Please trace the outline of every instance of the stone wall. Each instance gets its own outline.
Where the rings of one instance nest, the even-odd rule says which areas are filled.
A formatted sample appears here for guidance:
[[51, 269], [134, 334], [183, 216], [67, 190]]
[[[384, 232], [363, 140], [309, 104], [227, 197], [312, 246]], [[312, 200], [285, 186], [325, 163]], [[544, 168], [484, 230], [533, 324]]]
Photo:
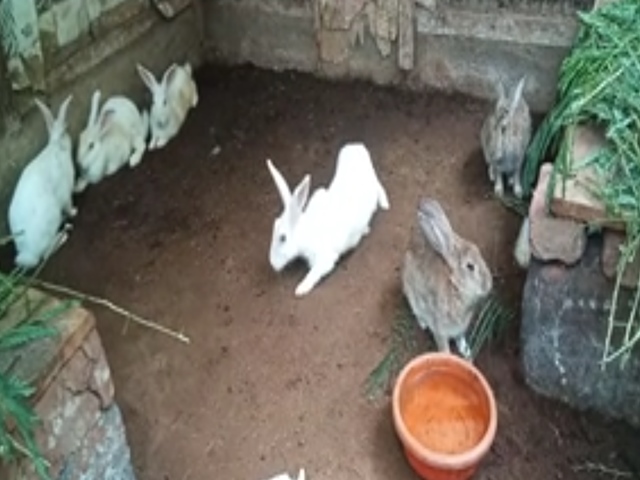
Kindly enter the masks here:
[[[2, 40], [8, 53], [6, 61], [0, 69], [0, 93], [11, 92], [10, 110], [1, 112], [4, 125], [0, 127], [0, 148], [3, 154], [0, 164], [0, 231], [3, 236], [7, 231], [6, 208], [21, 169], [46, 143], [46, 134], [43, 120], [32, 99], [37, 96], [57, 110], [62, 100], [71, 92], [75, 95], [68, 113], [69, 130], [75, 140], [86, 121], [93, 89], [100, 88], [105, 96], [116, 92], [128, 95], [139, 103], [149, 101], [145, 87], [135, 71], [135, 64], [140, 61], [153, 71], [161, 73], [171, 62], [189, 60], [195, 67], [201, 63], [202, 44], [199, 0], [191, 0], [191, 5], [169, 21], [158, 14], [147, 0], [61, 0], [42, 2], [38, 0], [6, 0], [0, 3], [0, 26], [13, 25], [2, 9], [13, 3], [21, 8], [31, 4], [36, 10], [22, 19], [24, 28], [17, 31], [36, 32], [35, 41]], [[5, 107], [4, 99], [0, 103], [0, 109]], [[6, 48], [7, 41], [12, 47]]]
[[[0, 355], [0, 368], [4, 373], [9, 365], [13, 374], [37, 387], [33, 400], [33, 406], [42, 423], [36, 438], [43, 454], [50, 464], [50, 474], [53, 480], [135, 480], [126, 433], [119, 408], [114, 399], [114, 387], [109, 366], [95, 324], [94, 317], [84, 309], [76, 308], [67, 311], [53, 322], [59, 333], [56, 337], [36, 342], [18, 350]], [[0, 479], [40, 480], [33, 471], [30, 461], [24, 459], [12, 466], [0, 466]], [[30, 292], [31, 301], [36, 302], [43, 296], [36, 292]]]
[[255, 0], [220, 0], [207, 5], [205, 20], [207, 51], [211, 57], [230, 63], [250, 63], [268, 68], [301, 70], [333, 78], [363, 78], [382, 84], [393, 84], [416, 89], [433, 88], [462, 92], [482, 98], [496, 98], [495, 82], [499, 77], [507, 83], [515, 83], [523, 74], [528, 76], [524, 94], [535, 112], [546, 111], [554, 100], [558, 67], [571, 45], [577, 28], [575, 9], [567, 2], [526, 2], [527, 8], [521, 11], [500, 8], [492, 1], [456, 2], [449, 0], [316, 0], [277, 0], [266, 2]]

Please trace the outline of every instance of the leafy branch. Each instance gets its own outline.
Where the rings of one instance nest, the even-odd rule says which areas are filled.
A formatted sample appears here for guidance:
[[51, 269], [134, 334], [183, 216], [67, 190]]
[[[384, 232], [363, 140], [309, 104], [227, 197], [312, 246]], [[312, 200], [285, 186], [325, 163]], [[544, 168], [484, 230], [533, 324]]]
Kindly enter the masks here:
[[[535, 134], [527, 152], [523, 174], [523, 187], [530, 194], [540, 164], [549, 150], [559, 150], [560, 154], [554, 166], [554, 174], [564, 178], [575, 173], [576, 169], [591, 167], [604, 181], [593, 193], [603, 202], [609, 217], [624, 221], [627, 237], [621, 248], [607, 329], [605, 350], [603, 354], [603, 366], [617, 358], [626, 359], [640, 339], [640, 277], [635, 290], [635, 297], [630, 310], [621, 308], [621, 279], [627, 265], [637, 254], [640, 243], [640, 97], [638, 93], [640, 78], [640, 4], [637, 0], [618, 0], [587, 13], [578, 13], [581, 25], [572, 50], [563, 62], [559, 72], [558, 95], [556, 104], [548, 114]], [[571, 169], [567, 165], [571, 139], [571, 127], [582, 123], [592, 123], [604, 129], [607, 142], [603, 148], [582, 164]], [[619, 324], [624, 334], [616, 336]], [[626, 318], [617, 319], [622, 310]], [[621, 336], [619, 344], [613, 340]]]

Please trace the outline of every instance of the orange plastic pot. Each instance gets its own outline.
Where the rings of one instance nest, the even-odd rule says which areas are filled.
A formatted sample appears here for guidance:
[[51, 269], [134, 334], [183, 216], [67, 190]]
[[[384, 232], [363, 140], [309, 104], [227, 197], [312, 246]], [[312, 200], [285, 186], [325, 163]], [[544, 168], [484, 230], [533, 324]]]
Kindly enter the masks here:
[[414, 359], [403, 368], [394, 387], [392, 402], [393, 418], [395, 429], [404, 449], [409, 464], [424, 480], [469, 480], [493, 443], [497, 428], [497, 412], [493, 391], [484, 377], [472, 364], [452, 354], [444, 353], [427, 353]]

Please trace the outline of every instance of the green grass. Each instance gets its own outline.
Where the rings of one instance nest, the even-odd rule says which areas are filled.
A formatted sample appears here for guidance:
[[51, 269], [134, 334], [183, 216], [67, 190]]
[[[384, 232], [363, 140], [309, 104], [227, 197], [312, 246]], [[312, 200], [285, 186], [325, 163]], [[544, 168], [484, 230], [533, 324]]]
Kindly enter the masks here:
[[607, 320], [606, 346], [603, 355], [603, 366], [618, 357], [625, 359], [640, 339], [640, 324], [639, 319], [640, 289], [636, 290], [631, 312], [619, 308], [620, 281], [625, 264], [636, 255], [640, 243], [640, 101], [640, 2], [636, 0], [619, 0], [590, 13], [579, 13], [581, 25], [572, 50], [562, 63], [559, 75], [557, 101], [534, 135], [526, 156], [523, 172], [523, 185], [527, 193], [531, 192], [539, 166], [549, 151], [558, 151], [553, 177], [567, 178], [571, 174], [568, 162], [571, 140], [570, 126], [585, 123], [592, 123], [605, 129], [607, 145], [577, 168], [593, 167], [604, 180], [602, 187], [593, 193], [602, 200], [610, 217], [622, 220], [626, 226], [627, 240], [622, 247], [613, 296], [613, 307]]

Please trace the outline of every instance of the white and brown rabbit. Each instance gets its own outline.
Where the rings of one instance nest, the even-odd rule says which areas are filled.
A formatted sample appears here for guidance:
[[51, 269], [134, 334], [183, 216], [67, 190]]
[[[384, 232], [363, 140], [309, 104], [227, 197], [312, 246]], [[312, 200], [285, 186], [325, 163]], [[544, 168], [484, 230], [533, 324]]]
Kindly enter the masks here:
[[521, 170], [527, 148], [531, 139], [532, 131], [530, 110], [523, 94], [526, 77], [522, 77], [513, 91], [508, 96], [501, 81], [497, 81], [498, 98], [493, 111], [489, 114], [482, 125], [480, 137], [483, 153], [488, 166], [488, 174], [490, 179], [494, 184], [494, 192], [501, 197], [504, 193], [503, 176], [507, 177], [515, 195], [520, 199], [523, 193], [521, 181]]
[[150, 110], [150, 124], [151, 138], [148, 146], [150, 151], [164, 147], [172, 138], [176, 136], [184, 122], [190, 109], [196, 107], [199, 100], [197, 85], [193, 77], [191, 64], [187, 62], [182, 65], [175, 64], [170, 65], [163, 75], [162, 79], [159, 83], [153, 74], [143, 66], [138, 64], [137, 69], [140, 76], [152, 94], [152, 104]]
[[80, 192], [84, 190], [88, 184], [96, 184], [106, 177], [112, 175], [128, 163], [130, 167], [136, 167], [140, 162], [145, 152], [149, 126], [149, 119], [146, 111], [140, 112], [137, 107], [130, 99], [118, 95], [110, 97], [100, 109], [101, 91], [96, 89], [92, 97], [91, 108], [87, 124], [79, 137], [77, 159], [79, 170], [79, 177], [76, 184], [75, 191]]
[[431, 330], [439, 351], [450, 352], [449, 341], [454, 339], [461, 354], [469, 359], [471, 351], [465, 336], [466, 331], [476, 312], [478, 303], [488, 295], [493, 287], [492, 275], [477, 246], [455, 233], [439, 202], [430, 198], [421, 198], [417, 210], [417, 224], [413, 227], [408, 249], [405, 256], [402, 274], [403, 292], [421, 328]]
[[269, 256], [272, 269], [279, 271], [296, 258], [304, 258], [311, 268], [295, 290], [296, 297], [306, 295], [326, 276], [331, 272], [342, 255], [355, 248], [370, 231], [370, 222], [377, 209], [388, 210], [390, 205], [386, 192], [377, 175], [368, 150], [363, 143], [348, 143], [342, 147], [338, 155], [335, 173], [328, 188], [317, 188], [307, 204], [310, 187], [310, 175], [305, 175], [292, 194], [286, 181], [270, 160], [267, 160], [267, 166], [280, 195], [283, 205], [283, 211], [274, 221]]
[[17, 252], [15, 263], [19, 268], [32, 269], [45, 260], [66, 241], [69, 225], [62, 228], [66, 218], [75, 216], [77, 212], [72, 200], [75, 175], [72, 151], [72, 141], [67, 131], [66, 116], [72, 97], [70, 94], [61, 105], [55, 120], [48, 107], [35, 98], [35, 102], [44, 117], [48, 133], [48, 144], [23, 170], [15, 188], [8, 210], [8, 222], [10, 231], [14, 240]]

